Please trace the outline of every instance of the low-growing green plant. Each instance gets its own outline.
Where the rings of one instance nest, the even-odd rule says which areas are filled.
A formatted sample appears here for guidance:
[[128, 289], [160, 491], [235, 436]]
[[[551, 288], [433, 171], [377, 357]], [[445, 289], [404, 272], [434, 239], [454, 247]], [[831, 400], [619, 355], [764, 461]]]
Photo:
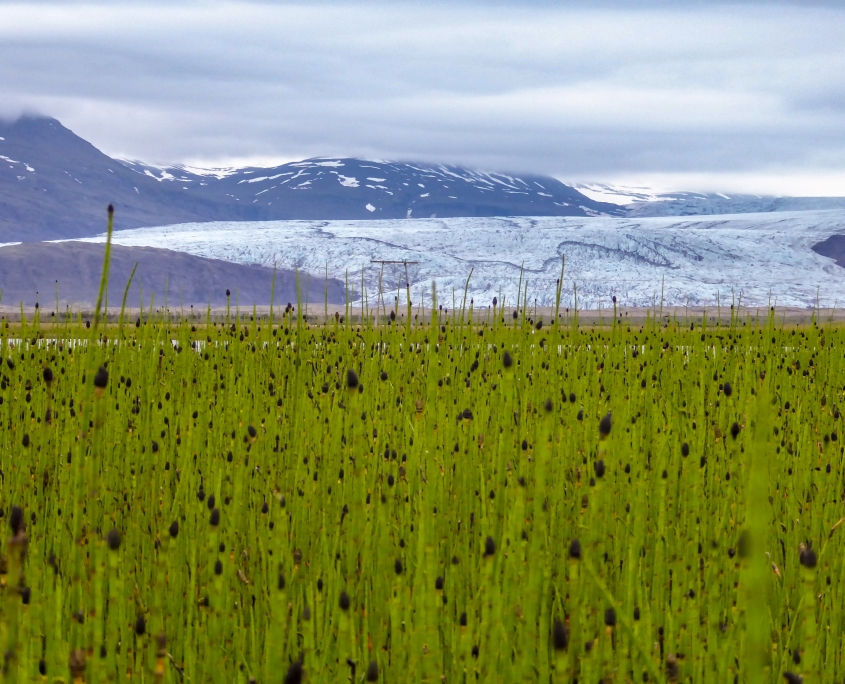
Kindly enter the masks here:
[[470, 323], [465, 312], [431, 310], [429, 319], [303, 320], [298, 302], [275, 320], [230, 312], [226, 323], [175, 321], [150, 315], [126, 324], [43, 323], [39, 316], [0, 328], [0, 513], [6, 525], [0, 625], [5, 681], [294, 682], [521, 682], [672, 681], [715, 682], [840, 681], [845, 675], [843, 660], [843, 451], [839, 438], [845, 377], [843, 327], [785, 327], [770, 316], [715, 326], [688, 320], [592, 328], [532, 320], [530, 310], [494, 309], [494, 318]]

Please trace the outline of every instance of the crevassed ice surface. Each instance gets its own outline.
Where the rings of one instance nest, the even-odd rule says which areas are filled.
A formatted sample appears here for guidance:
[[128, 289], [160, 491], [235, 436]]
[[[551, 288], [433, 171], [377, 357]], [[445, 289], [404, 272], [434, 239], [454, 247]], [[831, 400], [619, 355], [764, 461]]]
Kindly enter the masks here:
[[[845, 211], [807, 211], [718, 216], [641, 218], [569, 217], [463, 218], [354, 221], [295, 221], [194, 223], [114, 232], [116, 245], [161, 247], [238, 263], [299, 269], [316, 277], [348, 278], [353, 299], [360, 302], [362, 273], [366, 294], [371, 304], [378, 294], [380, 273], [385, 300], [390, 306], [401, 285], [400, 301], [404, 301], [404, 266], [372, 264], [371, 260], [404, 260], [420, 262], [409, 267], [413, 303], [431, 305], [432, 282], [436, 282], [439, 303], [449, 308], [460, 303], [470, 271], [469, 295], [476, 307], [489, 305], [495, 296], [509, 304], [516, 302], [521, 269], [530, 304], [552, 305], [564, 255], [562, 307], [573, 307], [576, 289], [578, 308], [608, 307], [612, 295], [624, 306], [651, 306], [663, 296], [666, 305], [714, 305], [719, 296], [722, 304], [738, 301], [748, 305], [814, 306], [818, 295], [821, 306], [845, 305], [845, 270], [810, 247], [834, 234], [845, 233]], [[104, 241], [104, 235], [87, 241]]]

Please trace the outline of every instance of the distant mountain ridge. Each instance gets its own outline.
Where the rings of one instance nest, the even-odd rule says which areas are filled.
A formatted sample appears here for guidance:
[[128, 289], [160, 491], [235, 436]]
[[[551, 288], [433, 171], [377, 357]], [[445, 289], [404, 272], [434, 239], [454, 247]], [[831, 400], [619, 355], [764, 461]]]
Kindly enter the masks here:
[[845, 198], [815, 198], [732, 196], [709, 193], [655, 193], [643, 188], [624, 188], [599, 184], [569, 185], [545, 175], [481, 172], [457, 166], [335, 157], [307, 159], [270, 168], [199, 169], [182, 165], [160, 166], [110, 158], [52, 118], [25, 116], [13, 122], [0, 122], [0, 243], [51, 240], [93, 236], [103, 231], [106, 205], [116, 205], [116, 229], [220, 221], [328, 220], [431, 218], [591, 216], [625, 217], [678, 216], [845, 208]]
[[656, 192], [648, 188], [594, 183], [579, 183], [572, 186], [594, 200], [620, 204], [629, 217], [683, 216], [764, 213], [783, 211], [810, 211], [845, 209], [845, 197], [793, 197], [691, 192]]
[[324, 220], [517, 216], [577, 216], [622, 215], [623, 211], [613, 204], [594, 201], [554, 178], [538, 175], [516, 175], [477, 171], [455, 166], [335, 157], [297, 161], [270, 168], [221, 169], [202, 171], [183, 166], [159, 167], [135, 161], [122, 161], [126, 166], [149, 178], [155, 178], [165, 185], [177, 185], [196, 197], [217, 201], [222, 198], [255, 208], [273, 219], [313, 219]]
[[12, 122], [0, 122], [0, 243], [84, 237], [102, 232], [106, 205], [115, 204], [117, 229], [191, 222], [314, 219], [318, 220], [379, 218], [502, 216], [527, 215], [556, 216], [622, 215], [618, 206], [594, 201], [552, 177], [481, 173], [457, 167], [333, 158], [305, 160], [268, 169], [255, 168], [208, 171], [181, 166], [161, 167], [112, 159], [66, 128], [53, 118], [26, 116]]

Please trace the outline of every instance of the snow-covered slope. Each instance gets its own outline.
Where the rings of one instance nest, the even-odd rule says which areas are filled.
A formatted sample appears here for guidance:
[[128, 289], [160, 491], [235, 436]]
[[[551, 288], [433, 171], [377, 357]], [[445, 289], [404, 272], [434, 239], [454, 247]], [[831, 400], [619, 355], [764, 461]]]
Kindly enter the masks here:
[[629, 205], [633, 203], [660, 201], [664, 196], [654, 189], [643, 186], [627, 186], [594, 182], [590, 183], [583, 183], [577, 182], [569, 184], [581, 193], [594, 200], [620, 205]]
[[[470, 295], [477, 305], [488, 305], [494, 296], [514, 304], [522, 265], [530, 299], [541, 305], [552, 304], [562, 256], [566, 258], [563, 305], [573, 306], [573, 286], [577, 284], [578, 308], [608, 307], [614, 294], [622, 305], [649, 305], [660, 300], [662, 282], [666, 304], [713, 305], [719, 295], [723, 304], [741, 296], [744, 304], [765, 305], [776, 300], [779, 305], [812, 306], [819, 288], [824, 305], [845, 304], [845, 269], [813, 251], [811, 247], [832, 235], [845, 233], [845, 210], [737, 215], [714, 218], [470, 218], [361, 221], [303, 221], [202, 223], [119, 231], [113, 236], [116, 244], [162, 247], [247, 264], [296, 268], [308, 273], [329, 275], [343, 280], [347, 275], [359, 298], [362, 272], [369, 299], [377, 296], [380, 266], [370, 260], [406, 260], [420, 262], [410, 268], [413, 301], [431, 303], [431, 284], [436, 281], [440, 303], [451, 308], [453, 291], [459, 303], [471, 269]], [[404, 289], [404, 269], [400, 266], [385, 266], [383, 284], [390, 302], [401, 282]]]
[[639, 217], [654, 216], [682, 216], [795, 211], [816, 211], [820, 210], [845, 209], [845, 198], [829, 197], [773, 197], [746, 195], [735, 195], [688, 193], [676, 193], [658, 196], [657, 201], [636, 202], [627, 206], [629, 216]]
[[572, 187], [593, 200], [620, 205], [625, 211], [625, 215], [634, 217], [716, 215], [788, 211], [807, 211], [845, 209], [845, 197], [809, 197], [765, 196], [744, 194], [678, 191], [674, 192], [663, 192], [643, 186], [629, 186], [600, 183], [571, 183]]

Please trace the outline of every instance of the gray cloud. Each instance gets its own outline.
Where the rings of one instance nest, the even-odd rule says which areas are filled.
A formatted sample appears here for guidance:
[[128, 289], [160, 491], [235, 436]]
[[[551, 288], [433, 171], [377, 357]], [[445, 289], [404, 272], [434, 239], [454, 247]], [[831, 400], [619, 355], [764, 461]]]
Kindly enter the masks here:
[[803, 177], [828, 178], [832, 188], [845, 172], [845, 95], [836, 75], [845, 72], [845, 8], [834, 2], [644, 2], [632, 11], [630, 2], [485, 2], [466, 0], [456, 3], [373, 2], [369, 3], [315, 2], [302, 5], [250, 2], [0, 4], [0, 115], [34, 110], [55, 116], [108, 153], [159, 161], [207, 161], [254, 158], [276, 159], [335, 154], [456, 162], [491, 168], [552, 173], [566, 178], [723, 176], [726, 187], [740, 178]]

